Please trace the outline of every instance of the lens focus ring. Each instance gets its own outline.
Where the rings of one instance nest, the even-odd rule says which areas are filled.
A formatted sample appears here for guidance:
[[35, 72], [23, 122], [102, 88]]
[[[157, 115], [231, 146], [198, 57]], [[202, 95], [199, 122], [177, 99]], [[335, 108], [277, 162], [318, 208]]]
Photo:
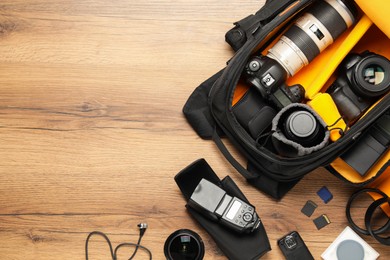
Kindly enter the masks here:
[[302, 29], [295, 25], [293, 25], [285, 34], [285, 36], [295, 43], [298, 48], [303, 52], [309, 62], [313, 60], [316, 56], [320, 54], [320, 50], [316, 44]]
[[332, 5], [331, 5], [325, 1], [318, 1], [318, 4], [313, 5], [313, 6], [308, 12], [310, 13], [320, 21], [327, 29], [332, 36], [333, 40], [334, 40], [344, 32], [347, 28], [347, 24], [343, 18], [336, 9], [334, 9]]

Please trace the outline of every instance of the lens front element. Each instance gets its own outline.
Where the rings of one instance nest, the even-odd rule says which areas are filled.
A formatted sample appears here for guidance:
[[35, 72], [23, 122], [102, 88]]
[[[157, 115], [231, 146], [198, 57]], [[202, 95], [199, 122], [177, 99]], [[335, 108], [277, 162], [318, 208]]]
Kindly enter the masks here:
[[202, 260], [204, 256], [205, 251], [204, 250], [204, 245], [202, 240], [198, 234], [193, 231], [186, 229], [180, 229], [171, 234], [167, 239], [164, 246], [164, 253], [167, 260]]
[[363, 70], [364, 80], [368, 83], [374, 85], [378, 85], [382, 83], [385, 77], [385, 73], [383, 68], [381, 66], [374, 64], [368, 66]]
[[354, 68], [352, 76], [353, 80], [353, 86], [352, 90], [358, 95], [364, 98], [373, 98], [378, 97], [384, 94], [390, 90], [390, 61], [386, 57], [379, 55], [367, 55]]

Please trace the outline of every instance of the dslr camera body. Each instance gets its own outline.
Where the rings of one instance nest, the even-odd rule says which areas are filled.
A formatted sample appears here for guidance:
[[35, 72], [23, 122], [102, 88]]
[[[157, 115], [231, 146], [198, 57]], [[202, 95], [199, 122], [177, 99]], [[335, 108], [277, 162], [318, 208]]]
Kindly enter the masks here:
[[248, 62], [245, 70], [249, 84], [255, 87], [264, 99], [268, 100], [272, 103], [279, 109], [280, 109], [292, 103], [299, 103], [303, 101], [305, 94], [305, 89], [300, 85], [287, 86], [285, 82], [288, 76], [286, 71], [280, 63], [273, 59], [266, 56], [254, 56]]
[[360, 54], [349, 54], [339, 67], [338, 77], [330, 87], [328, 91], [332, 97], [340, 113], [348, 125], [352, 124], [373, 104], [382, 96], [388, 92], [390, 88], [390, 62], [387, 58], [372, 52], [367, 51]]

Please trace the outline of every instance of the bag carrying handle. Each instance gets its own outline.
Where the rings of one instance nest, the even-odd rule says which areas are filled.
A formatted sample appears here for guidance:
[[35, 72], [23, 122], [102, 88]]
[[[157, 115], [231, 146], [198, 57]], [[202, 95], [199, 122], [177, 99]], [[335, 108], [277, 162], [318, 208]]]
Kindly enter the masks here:
[[221, 152], [224, 156], [235, 169], [248, 180], [252, 180], [258, 178], [258, 176], [248, 171], [245, 167], [241, 165], [241, 163], [236, 160], [227, 148], [225, 144], [223, 143], [221, 138], [218, 134], [217, 132], [217, 128], [215, 127], [214, 129], [212, 138]]
[[[219, 149], [224, 156], [229, 162], [241, 175], [245, 177], [250, 184], [266, 193], [276, 199], [281, 199], [288, 191], [292, 189], [299, 180], [300, 179], [282, 183], [276, 180], [275, 180], [263, 173], [257, 168], [248, 164], [248, 169], [244, 168], [233, 156], [222, 141], [215, 128], [213, 135], [213, 140], [216, 144]], [[250, 170], [252, 167], [253, 171]]]

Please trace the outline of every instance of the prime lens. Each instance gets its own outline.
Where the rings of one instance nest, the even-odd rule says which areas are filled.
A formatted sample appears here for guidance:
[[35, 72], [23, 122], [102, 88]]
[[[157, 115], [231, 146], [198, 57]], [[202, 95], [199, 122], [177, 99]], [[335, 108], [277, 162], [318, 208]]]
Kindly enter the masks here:
[[202, 240], [198, 234], [191, 230], [185, 229], [180, 229], [171, 234], [167, 239], [164, 246], [164, 253], [167, 260], [202, 260], [204, 256], [205, 251], [204, 249], [204, 245]]
[[317, 2], [301, 17], [293, 24], [273, 47], [269, 51], [267, 56], [278, 61], [284, 68], [290, 76], [292, 76], [314, 59], [318, 55], [355, 22], [357, 15], [357, 11], [356, 7], [351, 1], [345, 0], [323, 0]]

